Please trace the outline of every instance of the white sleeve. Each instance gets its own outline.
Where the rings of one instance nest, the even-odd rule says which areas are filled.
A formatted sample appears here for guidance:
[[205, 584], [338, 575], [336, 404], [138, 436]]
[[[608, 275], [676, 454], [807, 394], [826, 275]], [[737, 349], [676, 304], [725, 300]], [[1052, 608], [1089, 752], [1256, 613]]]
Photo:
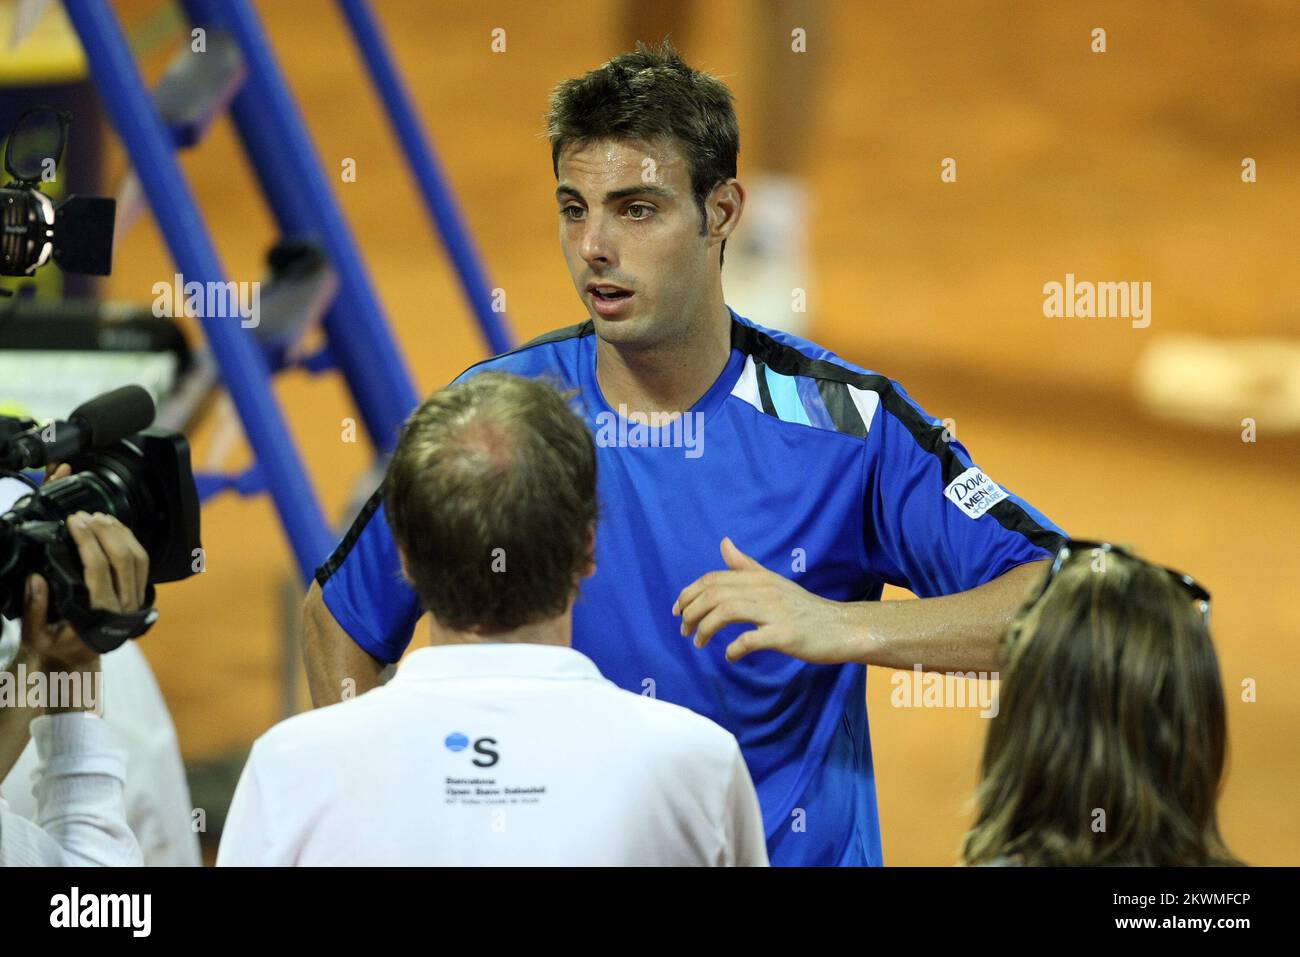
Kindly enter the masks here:
[[[102, 718], [128, 759], [124, 795], [128, 824], [139, 843], [146, 866], [200, 866], [201, 858], [197, 833], [193, 825], [193, 809], [172, 719], [145, 657], [135, 642], [129, 642], [102, 657], [104, 704]], [[38, 764], [34, 741], [30, 742], [0, 786], [13, 812], [32, 821], [36, 818], [36, 807], [30, 784]]]
[[143, 863], [139, 847], [127, 824], [123, 791], [126, 761], [124, 753], [114, 747], [110, 731], [98, 717], [81, 711], [37, 717], [30, 726], [40, 760], [35, 787], [37, 818], [36, 824], [7, 811], [7, 805], [0, 803], [0, 866], [139, 866]]
[[727, 844], [727, 863], [736, 866], [751, 866], [764, 867], [769, 865], [762, 814], [754, 786], [739, 746], [733, 739], [733, 757], [725, 799], [723, 826]]
[[217, 866], [290, 866], [292, 861], [274, 859], [271, 851], [272, 837], [269, 828], [270, 815], [266, 804], [262, 785], [257, 768], [258, 749], [256, 743], [241, 774], [224, 826], [216, 862]]

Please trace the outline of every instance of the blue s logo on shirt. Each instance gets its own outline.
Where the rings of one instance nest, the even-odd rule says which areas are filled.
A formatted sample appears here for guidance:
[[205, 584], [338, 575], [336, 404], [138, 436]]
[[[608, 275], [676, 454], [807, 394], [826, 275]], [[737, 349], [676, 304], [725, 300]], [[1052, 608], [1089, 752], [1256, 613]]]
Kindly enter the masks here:
[[[499, 752], [488, 746], [496, 746], [498, 742], [494, 738], [480, 737], [473, 742], [474, 751], [483, 757], [474, 759], [472, 763], [476, 766], [485, 768], [494, 766], [500, 759]], [[446, 737], [445, 745], [451, 752], [459, 752], [465, 750], [470, 744], [469, 737], [459, 732], [453, 732]]]

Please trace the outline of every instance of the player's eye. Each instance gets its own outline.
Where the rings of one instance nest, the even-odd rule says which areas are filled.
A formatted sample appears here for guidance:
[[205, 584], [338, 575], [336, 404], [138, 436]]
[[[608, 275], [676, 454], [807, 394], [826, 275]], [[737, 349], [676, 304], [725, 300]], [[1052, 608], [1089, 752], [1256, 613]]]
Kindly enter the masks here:
[[627, 207], [626, 212], [630, 218], [636, 221], [647, 219], [651, 217], [655, 210], [653, 206], [645, 203], [636, 203]]
[[571, 204], [562, 208], [560, 212], [562, 217], [572, 222], [580, 220], [584, 211], [581, 206]]

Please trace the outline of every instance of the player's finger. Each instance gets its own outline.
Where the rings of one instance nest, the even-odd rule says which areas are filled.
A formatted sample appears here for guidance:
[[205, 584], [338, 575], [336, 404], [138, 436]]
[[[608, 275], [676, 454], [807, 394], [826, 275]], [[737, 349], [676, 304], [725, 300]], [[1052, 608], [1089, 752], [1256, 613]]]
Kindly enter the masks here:
[[729, 662], [735, 663], [754, 651], [777, 649], [781, 648], [782, 634], [776, 627], [768, 625], [743, 633], [730, 643], [725, 652], [725, 656]]
[[730, 581], [726, 579], [715, 579], [713, 583], [696, 593], [690, 600], [683, 604], [680, 610], [680, 632], [683, 637], [688, 636], [695, 632], [701, 621], [720, 603], [733, 593]]
[[722, 556], [729, 569], [735, 570], [756, 569], [763, 569], [763, 565], [740, 550], [728, 536], [723, 538], [720, 548]]
[[672, 613], [677, 616], [713, 582], [716, 581], [717, 572], [709, 572], [695, 580], [682, 589], [674, 603]]
[[742, 622], [759, 624], [763, 623], [763, 614], [758, 604], [750, 599], [737, 596], [725, 599], [715, 606], [699, 623], [694, 644], [698, 648], [705, 647], [717, 631], [728, 625]]
[[682, 590], [674, 603], [672, 611], [673, 615], [680, 615], [708, 589], [734, 583], [751, 584], [755, 579], [755, 573], [751, 570], [742, 571], [722, 570], [707, 573], [696, 580]]
[[89, 516], [82, 511], [68, 517], [66, 524], [78, 551], [83, 567], [83, 574], [92, 607], [118, 611], [122, 609], [115, 587], [109, 561], [90, 527]]

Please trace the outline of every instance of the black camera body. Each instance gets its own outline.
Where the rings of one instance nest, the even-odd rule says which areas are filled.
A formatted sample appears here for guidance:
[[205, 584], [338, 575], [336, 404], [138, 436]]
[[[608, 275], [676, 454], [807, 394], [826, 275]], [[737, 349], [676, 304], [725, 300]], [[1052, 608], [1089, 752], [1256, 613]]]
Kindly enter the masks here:
[[[18, 500], [0, 519], [0, 613], [9, 618], [20, 618], [25, 602], [25, 581], [34, 572], [45, 577], [50, 587], [50, 620], [65, 619], [77, 629], [85, 643], [104, 653], [145, 632], [156, 619], [153, 584], [185, 579], [202, 570], [199, 497], [192, 474], [188, 441], [180, 434], [152, 427], [122, 439], [104, 442], [105, 432], [132, 420], [129, 415], [109, 425], [125, 394], [137, 415], [144, 389], [126, 387], [84, 405], [65, 423], [54, 423], [54, 441], [28, 420], [0, 418], [0, 465], [11, 469], [48, 462], [44, 451], [77, 441], [93, 447], [64, 458], [74, 474], [39, 487]], [[64, 522], [77, 511], [109, 513], [130, 529], [149, 556], [149, 584], [143, 609], [121, 614], [91, 609], [78, 552]], [[78, 414], [90, 408], [89, 417]]]

